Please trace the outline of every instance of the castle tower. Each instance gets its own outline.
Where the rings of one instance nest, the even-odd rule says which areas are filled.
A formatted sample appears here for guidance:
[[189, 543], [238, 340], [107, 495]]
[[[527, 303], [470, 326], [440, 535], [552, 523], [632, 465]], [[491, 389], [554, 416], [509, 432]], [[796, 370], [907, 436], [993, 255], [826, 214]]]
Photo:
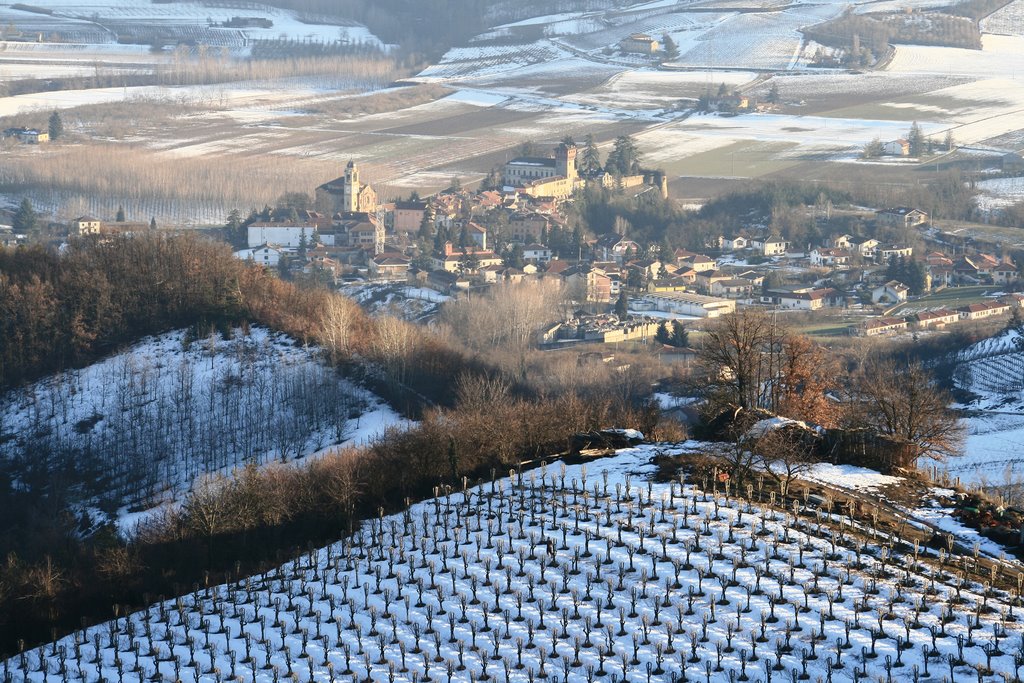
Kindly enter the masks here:
[[577, 149], [575, 145], [569, 145], [562, 143], [555, 149], [556, 168], [557, 174], [570, 180], [575, 180], [577, 177], [577, 172], [576, 161]]
[[359, 179], [359, 172], [354, 162], [350, 160], [347, 164], [344, 177], [343, 200], [343, 211], [348, 212], [354, 212], [358, 211], [359, 205], [359, 194], [361, 189], [361, 185]]

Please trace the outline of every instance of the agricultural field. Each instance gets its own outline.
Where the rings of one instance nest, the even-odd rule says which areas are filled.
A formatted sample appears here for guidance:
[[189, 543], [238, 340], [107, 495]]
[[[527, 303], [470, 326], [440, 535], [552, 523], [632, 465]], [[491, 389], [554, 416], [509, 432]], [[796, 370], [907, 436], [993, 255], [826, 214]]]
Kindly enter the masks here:
[[[31, 38], [39, 36], [52, 43], [109, 44], [127, 43], [141, 45], [183, 43], [235, 50], [240, 55], [250, 51], [254, 41], [287, 41], [329, 43], [339, 42], [383, 46], [364, 26], [325, 20], [321, 17], [308, 17], [258, 4], [240, 5], [192, 2], [156, 3], [140, 0], [48, 0], [33, 11], [24, 8], [32, 5], [0, 6], [0, 24], [13, 26], [16, 31]], [[261, 20], [268, 25], [231, 27], [223, 25], [238, 16]]]
[[[652, 457], [690, 451], [701, 444], [691, 443], [639, 447], [583, 465], [556, 464], [482, 483], [438, 490], [438, 496], [396, 514], [370, 519], [348, 539], [307, 553], [288, 564], [224, 585], [204, 587], [17, 655], [3, 663], [5, 681], [112, 680], [273, 680], [456, 681], [731, 680], [793, 679], [994, 680], [1015, 675], [1024, 647], [1020, 591], [1013, 583], [1018, 563], [993, 559], [999, 550], [988, 541], [971, 548], [972, 534], [938, 536], [938, 549], [924, 543], [933, 528], [922, 519], [861, 516], [815, 509], [806, 495], [781, 508], [761, 486], [733, 488], [708, 479], [656, 478]], [[813, 473], [817, 478], [866, 491], [892, 480], [844, 467]]]
[[[534, 17], [494, 28], [393, 87], [400, 72], [333, 69], [291, 78], [266, 74], [213, 86], [92, 88], [0, 98], [0, 113], [6, 125], [43, 125], [48, 110], [67, 110], [75, 150], [59, 144], [46, 149], [9, 149], [0, 173], [0, 193], [13, 205], [26, 193], [43, 209], [63, 218], [86, 212], [108, 217], [120, 204], [141, 220], [154, 216], [161, 225], [200, 226], [221, 222], [231, 209], [246, 211], [272, 202], [284, 191], [306, 192], [335, 177], [350, 158], [360, 163], [365, 177], [386, 199], [441, 189], [455, 176], [468, 185], [478, 181], [525, 140], [552, 145], [565, 135], [592, 135], [606, 151], [617, 134], [634, 133], [648, 164], [668, 171], [670, 192], [695, 204], [728, 187], [721, 179], [782, 178], [861, 178], [880, 183], [896, 182], [921, 163], [954, 161], [958, 158], [860, 160], [860, 151], [873, 139], [903, 138], [913, 120], [935, 139], [950, 133], [967, 154], [994, 153], [1023, 130], [1024, 38], [1010, 31], [985, 33], [982, 51], [900, 45], [884, 69], [859, 73], [812, 68], [799, 29], [842, 13], [847, 3], [765, 3], [651, 2], [603, 10]], [[88, 76], [88, 71], [110, 75], [166, 68], [171, 56], [140, 45], [117, 45], [109, 36], [92, 44], [0, 42], [0, 77], [12, 80], [38, 66], [42, 73]], [[35, 21], [137, 24], [188, 23], [208, 32], [207, 16], [216, 21], [240, 9], [212, 8], [198, 15], [190, 3], [154, 4], [133, 0], [59, 0], [52, 15], [27, 13]], [[266, 10], [274, 29], [254, 29], [243, 38], [250, 43], [280, 29], [289, 41], [372, 40], [357, 28], [310, 24], [281, 10]], [[763, 100], [775, 85], [780, 101], [773, 111], [729, 116], [692, 114], [694, 101], [722, 86]], [[681, 56], [672, 64], [616, 51], [618, 41], [636, 31], [674, 36]], [[74, 168], [89, 154], [108, 159], [108, 178], [59, 180], [39, 166]], [[155, 175], [144, 198], [131, 191], [139, 170], [126, 162], [129, 156]], [[111, 106], [150, 111], [150, 120], [127, 121], [110, 114]], [[377, 96], [399, 100], [398, 105], [360, 111], [360, 103]], [[996, 14], [1012, 25], [1024, 0], [1017, 0]], [[432, 95], [400, 101], [408, 90]], [[171, 105], [170, 115], [151, 114], [155, 108]], [[867, 12], [874, 3], [854, 3]]]

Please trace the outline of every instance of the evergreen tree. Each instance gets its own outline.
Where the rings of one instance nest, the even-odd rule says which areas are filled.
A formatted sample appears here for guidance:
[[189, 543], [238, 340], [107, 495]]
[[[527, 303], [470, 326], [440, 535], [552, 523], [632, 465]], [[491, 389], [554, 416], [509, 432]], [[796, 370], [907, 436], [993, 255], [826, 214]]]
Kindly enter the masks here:
[[433, 217], [433, 212], [429, 206], [424, 210], [417, 235], [421, 239], [428, 239], [432, 237], [434, 232]]
[[925, 139], [922, 131], [918, 123], [915, 120], [908, 131], [907, 140], [909, 144], [909, 155], [915, 157], [919, 156], [925, 151]]
[[590, 175], [598, 173], [602, 169], [602, 164], [600, 154], [592, 134], [588, 134], [585, 139], [583, 152], [578, 162], [578, 169], [582, 175]]
[[153, 217], [152, 215], [150, 223], [150, 226], [149, 226], [151, 230], [156, 230], [157, 228], [157, 223], [154, 215]]
[[875, 137], [865, 146], [862, 152], [862, 158], [868, 159], [872, 158], [876, 158], [880, 156], [884, 153], [884, 146], [880, 138]]
[[670, 340], [668, 343], [674, 347], [681, 348], [688, 346], [688, 333], [684, 325], [679, 320], [672, 320], [672, 332]]
[[664, 61], [671, 62], [677, 61], [680, 55], [678, 47], [676, 43], [668, 33], [664, 33], [662, 37], [663, 48], [664, 52]]
[[616, 302], [614, 311], [619, 320], [624, 320], [628, 315], [628, 298], [625, 289], [620, 291], [619, 299]]
[[26, 197], [22, 201], [13, 218], [12, 226], [15, 233], [24, 234], [34, 234], [38, 226], [38, 217], [34, 209], [32, 202]]
[[232, 238], [239, 237], [243, 225], [240, 213], [237, 209], [233, 209], [228, 215], [225, 227]]
[[115, 222], [125, 222], [125, 212], [123, 206], [119, 205], [116, 213]]
[[669, 345], [671, 340], [671, 335], [667, 326], [667, 321], [662, 321], [656, 329], [655, 340], [659, 343], [665, 345]]
[[56, 140], [63, 136], [64, 128], [62, 118], [58, 111], [53, 111], [49, 118], [48, 125], [48, 129], [50, 140]]
[[606, 171], [620, 175], [629, 175], [635, 173], [639, 170], [641, 161], [639, 153], [630, 135], [623, 135], [616, 138], [613, 149], [606, 162]]
[[768, 103], [773, 104], [777, 104], [780, 100], [778, 85], [777, 83], [773, 82], [771, 86], [766, 99]]

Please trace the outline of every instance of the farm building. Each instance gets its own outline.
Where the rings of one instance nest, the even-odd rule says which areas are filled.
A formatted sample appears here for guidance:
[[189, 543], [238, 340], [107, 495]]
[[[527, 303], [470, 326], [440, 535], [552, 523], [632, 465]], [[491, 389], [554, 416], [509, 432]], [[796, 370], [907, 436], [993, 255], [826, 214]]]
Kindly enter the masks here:
[[653, 55], [657, 53], [659, 49], [659, 42], [648, 35], [640, 33], [635, 33], [620, 41], [619, 45], [621, 52], [649, 55]]

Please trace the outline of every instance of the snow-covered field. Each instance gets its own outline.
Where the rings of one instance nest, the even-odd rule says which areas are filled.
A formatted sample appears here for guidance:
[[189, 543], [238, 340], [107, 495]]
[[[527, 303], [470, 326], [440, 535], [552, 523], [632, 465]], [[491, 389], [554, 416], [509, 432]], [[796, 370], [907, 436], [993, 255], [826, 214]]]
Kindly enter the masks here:
[[977, 187], [981, 193], [976, 200], [978, 208], [986, 212], [1002, 209], [1011, 205], [1024, 201], [1024, 177], [1014, 177], [1010, 178], [1000, 178], [977, 181]]
[[[365, 26], [317, 17], [304, 17], [293, 12], [253, 3], [244, 6], [228, 3], [183, 2], [159, 3], [142, 0], [46, 0], [41, 6], [51, 13], [45, 14], [0, 5], [0, 20], [5, 24], [12, 23], [19, 31], [61, 36], [61, 42], [100, 44], [117, 44], [118, 35], [131, 35], [141, 40], [146, 37], [195, 41], [216, 47], [244, 48], [256, 40], [285, 40], [326, 43], [343, 42], [381, 46], [380, 42]], [[268, 20], [273, 24], [268, 27], [250, 26], [231, 29], [220, 25], [238, 16]]]
[[81, 489], [82, 504], [120, 510], [120, 514], [147, 509], [176, 499], [201, 475], [227, 472], [242, 465], [292, 461], [339, 444], [365, 443], [402, 419], [370, 393], [345, 380], [320, 360], [318, 348], [303, 348], [285, 336], [254, 328], [246, 334], [237, 329], [229, 341], [215, 335], [193, 340], [186, 331], [173, 332], [143, 341], [122, 352], [80, 370], [66, 372], [0, 395], [0, 458], [16, 477], [28, 465], [39, 466], [38, 452], [50, 453], [47, 469], [79, 473], [92, 483]]
[[121, 680], [374, 681], [582, 681], [775, 680], [997, 680], [1014, 675], [1024, 624], [1007, 613], [1018, 600], [936, 559], [936, 551], [824, 515], [801, 515], [761, 505], [751, 493], [702, 490], [689, 481], [654, 482], [651, 458], [657, 453], [685, 451], [697, 444], [636, 447], [585, 465], [553, 465], [416, 504], [404, 512], [367, 522], [354, 536], [237, 583], [206, 588], [75, 633], [4, 662], [5, 681]]

